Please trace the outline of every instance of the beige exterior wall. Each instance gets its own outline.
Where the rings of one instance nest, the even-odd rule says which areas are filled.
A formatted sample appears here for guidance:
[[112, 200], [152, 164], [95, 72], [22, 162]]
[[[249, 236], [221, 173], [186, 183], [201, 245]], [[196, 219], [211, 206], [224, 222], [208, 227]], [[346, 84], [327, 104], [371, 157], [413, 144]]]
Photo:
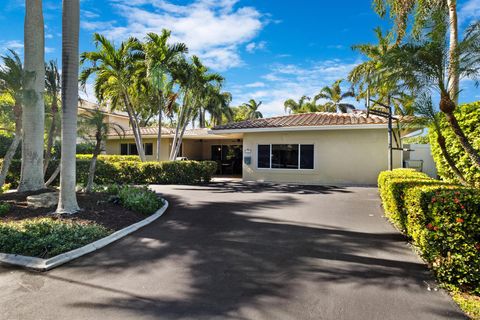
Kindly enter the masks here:
[[[129, 139], [110, 139], [106, 141], [105, 150], [106, 154], [115, 155], [121, 155], [120, 144], [125, 143], [134, 144], [135, 142], [133, 138]], [[161, 145], [161, 160], [164, 161], [168, 160], [169, 156], [169, 152], [171, 147], [172, 139], [168, 138], [163, 138]], [[143, 141], [145, 143], [153, 143], [153, 155], [147, 157], [146, 155], [147, 161], [156, 161], [156, 157], [157, 149], [156, 143], [157, 139], [153, 138], [144, 138]]]
[[[386, 170], [388, 165], [387, 157], [387, 129], [358, 129], [356, 130], [334, 130], [312, 131], [245, 133], [243, 143], [244, 157], [247, 149], [251, 150], [252, 161], [250, 165], [243, 164], [243, 181], [267, 181], [285, 183], [320, 184], [347, 185], [375, 185], [380, 171]], [[258, 144], [314, 144], [314, 160], [315, 166], [313, 170], [278, 169], [257, 169], [257, 148]], [[394, 150], [394, 167], [402, 167], [402, 153]]]

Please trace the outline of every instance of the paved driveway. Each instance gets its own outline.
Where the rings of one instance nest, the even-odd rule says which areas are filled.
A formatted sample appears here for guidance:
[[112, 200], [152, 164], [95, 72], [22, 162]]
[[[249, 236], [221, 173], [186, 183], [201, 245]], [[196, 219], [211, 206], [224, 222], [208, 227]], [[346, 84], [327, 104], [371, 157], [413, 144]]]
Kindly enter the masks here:
[[7, 319], [282, 319], [363, 319], [367, 320], [380, 319], [465, 319], [446, 293], [435, 290], [428, 271], [402, 238], [381, 215], [376, 188], [344, 188], [265, 186], [224, 182], [204, 187], [176, 186], [156, 187], [171, 202], [171, 208], [161, 220], [98, 252], [46, 273], [32, 273], [5, 266], [0, 267], [0, 318]]

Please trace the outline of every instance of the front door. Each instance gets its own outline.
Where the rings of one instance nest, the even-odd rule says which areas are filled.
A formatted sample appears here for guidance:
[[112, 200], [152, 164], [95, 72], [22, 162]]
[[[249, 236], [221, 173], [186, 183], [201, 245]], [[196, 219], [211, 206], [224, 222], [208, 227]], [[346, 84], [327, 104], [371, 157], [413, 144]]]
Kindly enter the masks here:
[[216, 161], [218, 165], [217, 174], [222, 175], [242, 175], [242, 163], [243, 145], [212, 145], [211, 150], [211, 157], [212, 161]]

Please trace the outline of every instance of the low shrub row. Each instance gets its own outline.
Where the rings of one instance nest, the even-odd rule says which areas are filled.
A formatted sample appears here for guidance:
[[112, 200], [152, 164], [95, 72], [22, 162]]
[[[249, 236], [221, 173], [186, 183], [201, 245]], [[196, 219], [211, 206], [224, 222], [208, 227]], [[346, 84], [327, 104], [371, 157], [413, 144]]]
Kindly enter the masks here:
[[390, 172], [382, 172], [379, 177], [378, 183], [383, 204], [387, 217], [410, 237], [420, 250], [423, 257], [430, 265], [439, 280], [445, 284], [469, 293], [480, 294], [480, 190], [446, 183], [432, 179], [421, 173], [405, 169], [398, 169]]
[[[175, 161], [153, 162], [140, 162], [136, 156], [100, 156], [97, 163], [95, 178], [95, 183], [100, 185], [111, 184], [193, 184], [208, 183], [216, 171], [217, 165], [214, 161]], [[79, 155], [77, 158], [77, 183], [85, 185], [87, 181], [91, 155]], [[19, 160], [14, 160], [11, 165], [9, 173], [7, 177], [7, 182], [12, 184], [12, 188], [17, 186], [20, 176], [20, 168], [21, 164]], [[46, 175], [48, 179], [58, 165], [57, 161], [52, 161]], [[55, 180], [54, 184], [59, 182]]]
[[105, 186], [97, 186], [95, 189], [96, 192], [103, 192], [112, 195], [110, 201], [117, 202], [126, 208], [147, 215], [153, 214], [163, 206], [164, 200], [159, 198], [157, 194], [146, 186], [139, 187], [124, 185], [109, 185]]

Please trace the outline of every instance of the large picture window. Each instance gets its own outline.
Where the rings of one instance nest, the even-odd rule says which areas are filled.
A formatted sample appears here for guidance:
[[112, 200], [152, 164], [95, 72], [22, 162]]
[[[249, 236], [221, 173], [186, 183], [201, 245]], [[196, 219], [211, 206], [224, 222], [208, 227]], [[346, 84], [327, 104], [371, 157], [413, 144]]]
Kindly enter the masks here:
[[314, 169], [314, 144], [267, 144], [265, 145], [258, 145], [257, 164], [257, 168], [278, 169]]
[[[137, 144], [131, 143], [129, 144], [121, 144], [120, 147], [120, 154], [123, 155], [138, 155], [138, 151], [136, 145]], [[153, 153], [153, 144], [151, 143], [145, 143], [144, 146], [145, 155], [149, 156], [154, 154]]]

